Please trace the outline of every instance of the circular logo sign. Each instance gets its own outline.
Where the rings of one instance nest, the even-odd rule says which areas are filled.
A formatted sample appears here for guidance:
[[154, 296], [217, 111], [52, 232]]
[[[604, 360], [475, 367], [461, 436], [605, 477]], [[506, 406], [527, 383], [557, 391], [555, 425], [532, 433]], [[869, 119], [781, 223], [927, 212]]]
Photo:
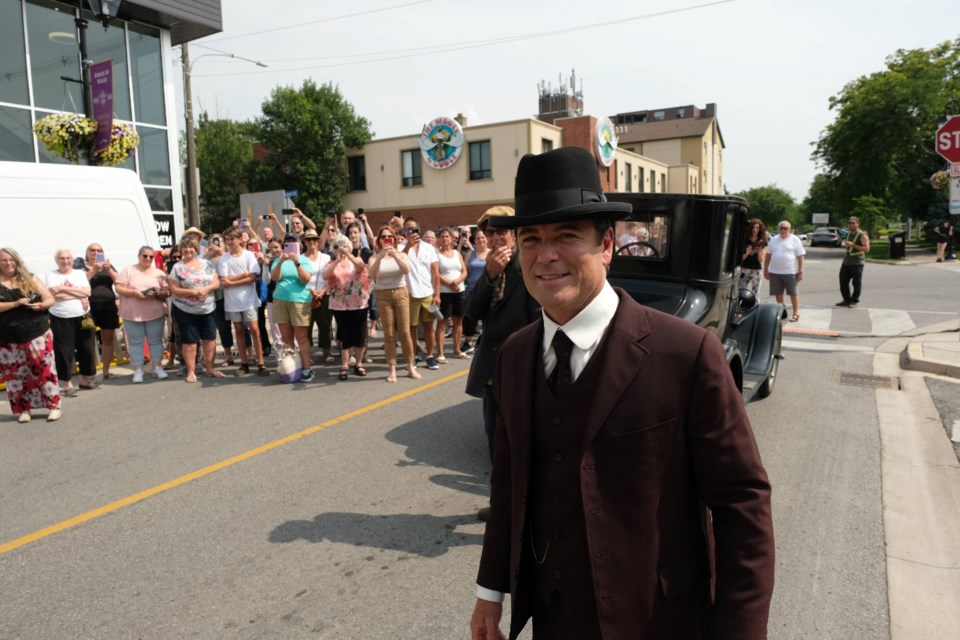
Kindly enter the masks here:
[[439, 117], [425, 124], [419, 138], [419, 144], [424, 161], [434, 169], [446, 169], [456, 163], [461, 154], [464, 142], [462, 128], [456, 120], [446, 117]]
[[595, 132], [596, 138], [596, 148], [597, 156], [603, 166], [608, 167], [612, 164], [617, 146], [618, 142], [613, 122], [608, 118], [604, 118], [598, 119]]

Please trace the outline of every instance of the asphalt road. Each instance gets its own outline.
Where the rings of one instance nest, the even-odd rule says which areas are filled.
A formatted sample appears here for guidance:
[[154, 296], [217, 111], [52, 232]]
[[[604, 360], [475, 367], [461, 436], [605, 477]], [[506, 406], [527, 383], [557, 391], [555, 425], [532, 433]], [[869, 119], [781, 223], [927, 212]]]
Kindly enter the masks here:
[[[62, 422], [16, 425], [5, 408], [0, 419], [0, 633], [1, 639], [156, 638], [466, 638], [483, 527], [474, 514], [486, 501], [488, 465], [478, 402], [462, 394], [467, 361], [454, 362], [415, 381], [387, 384], [377, 348], [369, 377], [338, 381], [336, 367], [324, 367], [313, 384], [292, 386], [252, 377], [187, 385], [175, 378], [132, 386], [125, 377], [67, 401]], [[955, 302], [935, 293], [956, 285], [956, 274], [946, 269], [868, 265], [866, 290], [860, 310], [835, 310], [837, 253], [827, 248], [810, 251], [799, 325], [826, 322], [837, 335], [828, 339], [788, 333], [778, 386], [772, 397], [747, 406], [773, 486], [778, 561], [769, 637], [859, 640], [889, 637], [877, 408], [873, 389], [845, 384], [846, 374], [870, 374], [873, 350], [907, 319], [918, 327], [957, 316]]]

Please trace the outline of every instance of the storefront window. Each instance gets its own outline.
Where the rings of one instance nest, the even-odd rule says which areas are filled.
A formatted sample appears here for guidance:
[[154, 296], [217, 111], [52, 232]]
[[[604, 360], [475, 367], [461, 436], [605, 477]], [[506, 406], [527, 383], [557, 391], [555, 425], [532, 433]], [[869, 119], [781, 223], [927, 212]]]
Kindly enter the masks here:
[[129, 28], [130, 54], [132, 71], [134, 103], [137, 121], [161, 125], [166, 125], [160, 37], [157, 30], [130, 23]]
[[17, 0], [0, 0], [0, 102], [6, 102], [28, 105], [29, 101], [27, 82], [21, 3]]
[[80, 80], [81, 76], [74, 12], [68, 7], [43, 0], [29, 0], [26, 4], [28, 35], [30, 54], [30, 68], [33, 85], [35, 107], [83, 113], [81, 85], [76, 82], [61, 80], [65, 77]]
[[112, 58], [113, 68], [112, 74], [113, 82], [113, 106], [115, 117], [122, 120], [132, 120], [130, 103], [124, 29], [122, 23], [112, 22], [106, 31], [92, 15], [85, 12], [85, 16], [89, 23], [86, 35], [89, 60], [95, 63]]
[[141, 182], [146, 185], [171, 185], [170, 158], [167, 141], [167, 130], [148, 127], [138, 126], [137, 129], [141, 142], [137, 150], [139, 161], [140, 174]]
[[152, 188], [146, 188], [145, 191], [152, 211], [174, 211], [173, 206], [173, 202], [172, 189]]
[[34, 158], [32, 124], [29, 110], [6, 107], [0, 107], [0, 161], [15, 161], [32, 162]]

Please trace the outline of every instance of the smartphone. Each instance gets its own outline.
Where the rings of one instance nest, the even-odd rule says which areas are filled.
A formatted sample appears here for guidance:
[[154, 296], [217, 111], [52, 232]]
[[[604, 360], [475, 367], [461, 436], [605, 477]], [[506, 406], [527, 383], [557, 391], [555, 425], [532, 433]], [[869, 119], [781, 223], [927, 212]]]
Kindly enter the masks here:
[[219, 247], [221, 246], [221, 243], [219, 239], [216, 239], [212, 241], [213, 245]]
[[140, 292], [142, 293], [142, 294], [146, 296], [157, 291], [156, 287], [151, 287]]
[[101, 252], [96, 254], [95, 263], [104, 263], [106, 259], [104, 253]]
[[29, 303], [32, 304], [37, 304], [41, 302], [42, 301], [42, 297], [38, 294], [34, 293], [29, 299]]
[[282, 210], [281, 214], [287, 216], [294, 215], [295, 211], [294, 209], [282, 209]]
[[385, 237], [387, 238], [383, 238], [383, 242], [382, 242], [385, 247], [388, 246], [393, 246], [394, 244], [394, 238], [392, 237]]
[[300, 255], [300, 247], [299, 243], [291, 242], [289, 243], [285, 243], [283, 249], [284, 253], [291, 254]]
[[255, 242], [250, 242], [248, 245], [248, 249], [253, 252], [260, 252], [260, 247], [259, 243]]
[[270, 219], [270, 215], [268, 214], [264, 214], [266, 215], [261, 215], [260, 218], [262, 220], [268, 220]]
[[243, 218], [239, 218], [238, 223], [238, 228], [242, 230], [246, 229], [247, 227], [247, 220]]

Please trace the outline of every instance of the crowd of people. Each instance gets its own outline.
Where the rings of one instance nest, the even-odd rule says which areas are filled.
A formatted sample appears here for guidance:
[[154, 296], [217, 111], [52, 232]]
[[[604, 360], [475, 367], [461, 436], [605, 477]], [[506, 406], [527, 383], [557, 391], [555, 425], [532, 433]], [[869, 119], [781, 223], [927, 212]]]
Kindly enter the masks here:
[[[188, 383], [196, 383], [199, 375], [220, 379], [233, 367], [232, 375], [272, 376], [267, 358], [298, 357], [300, 383], [313, 380], [314, 346], [322, 364], [335, 364], [334, 345], [339, 347], [339, 379], [367, 376], [368, 340], [382, 328], [388, 384], [397, 382], [398, 344], [408, 378], [420, 379], [419, 367], [435, 370], [447, 362], [446, 356], [471, 358], [478, 322], [464, 320], [465, 297], [484, 270], [488, 238], [465, 227], [421, 231], [417, 221], [398, 214], [374, 233], [365, 215], [347, 210], [318, 224], [295, 208], [287, 230], [275, 214], [237, 219], [226, 231], [209, 235], [194, 226], [186, 229], [180, 242], [167, 250], [141, 246], [135, 265], [113, 265], [104, 246], [93, 242], [77, 259], [69, 249], [60, 249], [54, 257], [55, 268], [43, 274], [32, 275], [15, 249], [0, 248], [0, 371], [13, 413], [22, 424], [31, 420], [34, 412], [45, 409], [50, 422], [62, 417], [61, 401], [117, 378], [112, 366], [123, 349], [129, 353], [132, 384], [143, 384], [146, 375], [163, 381], [173, 369]], [[224, 359], [217, 363], [218, 333]]]

